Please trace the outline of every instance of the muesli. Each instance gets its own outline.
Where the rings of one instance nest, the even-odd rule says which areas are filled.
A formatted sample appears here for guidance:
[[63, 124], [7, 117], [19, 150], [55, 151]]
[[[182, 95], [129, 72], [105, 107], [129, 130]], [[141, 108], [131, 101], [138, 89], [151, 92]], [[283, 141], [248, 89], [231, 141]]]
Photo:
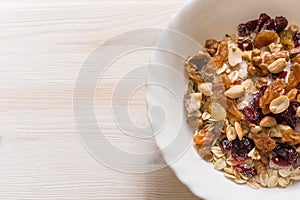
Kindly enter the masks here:
[[238, 25], [238, 34], [227, 35], [221, 40], [207, 39], [203, 50], [187, 59], [185, 68], [189, 79], [188, 85], [184, 101], [187, 112], [188, 122], [195, 128], [194, 141], [195, 146], [201, 157], [207, 161], [213, 162], [215, 169], [223, 171], [225, 176], [239, 184], [247, 184], [253, 188], [266, 187], [270, 188], [277, 187], [287, 188], [295, 181], [300, 180], [300, 49], [300, 37], [299, 26], [293, 24], [288, 26], [288, 20], [282, 16], [271, 17], [263, 12], [258, 18]]

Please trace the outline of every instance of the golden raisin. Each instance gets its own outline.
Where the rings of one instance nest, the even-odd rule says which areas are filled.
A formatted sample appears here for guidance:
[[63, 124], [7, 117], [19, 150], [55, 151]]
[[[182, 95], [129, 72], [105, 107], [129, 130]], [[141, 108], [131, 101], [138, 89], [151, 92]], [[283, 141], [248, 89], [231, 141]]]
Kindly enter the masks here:
[[261, 48], [270, 44], [273, 42], [274, 42], [278, 39], [278, 35], [277, 33], [273, 31], [264, 30], [260, 32], [256, 35], [256, 36], [253, 41], [254, 46], [257, 48]]
[[231, 81], [227, 75], [226, 74], [222, 74], [221, 77], [222, 81], [224, 85], [225, 90], [228, 90], [229, 89], [231, 85]]
[[287, 130], [282, 130], [282, 136], [281, 141], [282, 143], [286, 143], [290, 145], [295, 145], [300, 144], [300, 133], [297, 132], [292, 129], [285, 129]]

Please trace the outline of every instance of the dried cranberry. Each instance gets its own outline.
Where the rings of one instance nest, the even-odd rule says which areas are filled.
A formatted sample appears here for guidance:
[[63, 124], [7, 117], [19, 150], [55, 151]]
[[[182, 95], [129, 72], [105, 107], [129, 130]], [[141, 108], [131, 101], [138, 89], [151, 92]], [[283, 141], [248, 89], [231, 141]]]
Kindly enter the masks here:
[[260, 98], [264, 95], [264, 93], [266, 90], [268, 86], [262, 86], [258, 94], [255, 95], [251, 103], [251, 104], [254, 108], [259, 109], [259, 102]]
[[232, 141], [232, 157], [237, 161], [245, 161], [248, 157], [248, 153], [252, 150], [255, 145], [253, 141], [254, 140], [252, 140], [245, 136], [245, 137], [242, 138], [242, 140], [239, 140], [239, 138], [236, 138], [236, 139]]
[[290, 164], [287, 160], [280, 156], [277, 156], [273, 158], [272, 161], [273, 163], [279, 166], [283, 167], [290, 166]]
[[270, 16], [269, 15], [265, 13], [261, 13], [258, 20], [256, 30], [258, 32], [261, 30], [267, 21], [271, 20]]
[[255, 169], [256, 168], [254, 168], [247, 164], [239, 164], [241, 165], [236, 165], [235, 168], [236, 170], [245, 176], [251, 178], [257, 175], [257, 173]]
[[230, 152], [232, 148], [232, 143], [226, 138], [220, 141], [220, 146], [224, 153], [225, 152]]
[[255, 20], [251, 20], [245, 23], [246, 26], [248, 31], [251, 32], [255, 31], [258, 25], [259, 21], [258, 19], [253, 19]]
[[242, 111], [247, 120], [251, 123], [258, 124], [259, 124], [261, 118], [263, 117], [261, 109], [259, 106], [259, 99], [263, 96], [265, 91], [267, 88], [267, 86], [263, 86], [260, 90], [260, 92], [254, 96], [252, 101], [249, 106], [244, 107], [244, 109]]
[[273, 79], [275, 80], [277, 78], [281, 79], [285, 79], [285, 78], [287, 75], [287, 71], [283, 71], [281, 72], [276, 74], [272, 74]]
[[299, 158], [299, 155], [293, 147], [287, 144], [279, 143], [278, 143], [273, 151], [278, 155], [276, 160], [279, 161], [283, 162], [286, 161], [290, 164], [292, 164], [296, 163], [298, 158]]
[[259, 124], [261, 116], [261, 114], [260, 110], [257, 109], [250, 106], [245, 106], [247, 107], [244, 107], [242, 111], [247, 120], [251, 123], [258, 124]]
[[293, 163], [292, 164], [293, 168], [295, 169], [299, 167], [300, 165], [300, 157], [298, 157], [296, 161]]
[[288, 125], [292, 128], [295, 129], [297, 121], [296, 113], [297, 109], [300, 105], [300, 103], [296, 102], [290, 102], [289, 108], [285, 110], [285, 111], [281, 113], [276, 115], [275, 117], [278, 123]]
[[277, 33], [281, 32], [287, 27], [288, 23], [288, 21], [285, 17], [281, 16], [276, 16], [274, 20], [274, 26], [275, 26], [274, 28]]
[[239, 41], [237, 42], [238, 46], [241, 50], [246, 51], [244, 50], [248, 51], [253, 49], [253, 45], [252, 40], [248, 39], [244, 39], [246, 40]]
[[296, 33], [293, 37], [293, 38], [295, 46], [296, 47], [298, 47], [300, 44], [300, 32]]
[[243, 36], [249, 35], [250, 33], [247, 28], [247, 27], [243, 22], [241, 25], [240, 23], [237, 29], [239, 34]]
[[275, 28], [275, 26], [274, 19], [269, 19], [264, 25], [264, 29], [269, 30], [274, 30]]

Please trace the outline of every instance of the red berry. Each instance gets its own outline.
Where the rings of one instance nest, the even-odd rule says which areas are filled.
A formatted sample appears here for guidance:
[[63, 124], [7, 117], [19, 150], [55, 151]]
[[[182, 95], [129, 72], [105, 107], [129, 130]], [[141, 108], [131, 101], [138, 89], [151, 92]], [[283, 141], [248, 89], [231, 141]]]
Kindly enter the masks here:
[[245, 176], [251, 178], [257, 175], [257, 173], [255, 169], [256, 168], [254, 168], [247, 164], [239, 164], [241, 165], [236, 165], [235, 168], [236, 170]]
[[282, 164], [280, 165], [285, 165], [286, 163], [286, 162], [290, 164], [288, 165], [294, 164], [296, 163], [298, 158], [299, 158], [299, 155], [293, 147], [287, 144], [279, 143], [278, 143], [273, 151], [277, 154], [277, 157], [274, 158], [275, 162]]
[[288, 21], [285, 17], [281, 16], [277, 16], [276, 18], [275, 16], [274, 23], [275, 27], [274, 28], [277, 33], [281, 32], [287, 27], [288, 23]]
[[253, 149], [255, 145], [253, 141], [247, 137], [246, 136], [241, 139], [243, 140], [239, 140], [239, 138], [236, 138], [236, 139], [232, 141], [232, 149], [231, 154], [232, 152], [232, 157], [237, 161], [245, 161], [248, 157], [248, 153]]
[[230, 152], [232, 148], [232, 143], [226, 138], [220, 141], [220, 146], [224, 153], [225, 152]]
[[274, 19], [269, 19], [264, 25], [264, 29], [269, 30], [274, 30], [275, 28], [275, 26]]
[[238, 46], [241, 50], [246, 51], [244, 50], [248, 51], [253, 49], [253, 45], [252, 40], [248, 39], [244, 39], [246, 40], [239, 41], [237, 42]]
[[265, 13], [261, 13], [258, 20], [256, 30], [258, 32], [261, 30], [267, 21], [271, 20], [270, 16], [269, 15]]

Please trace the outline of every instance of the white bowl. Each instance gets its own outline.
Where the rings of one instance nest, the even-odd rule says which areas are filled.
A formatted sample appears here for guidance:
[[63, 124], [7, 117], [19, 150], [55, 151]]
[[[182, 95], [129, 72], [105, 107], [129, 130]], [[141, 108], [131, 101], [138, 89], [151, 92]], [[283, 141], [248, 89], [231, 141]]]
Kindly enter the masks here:
[[162, 152], [167, 163], [174, 171], [177, 176], [195, 195], [208, 200], [217, 200], [224, 199], [237, 200], [270, 199], [274, 200], [291, 199], [298, 199], [300, 196], [300, 184], [294, 184], [291, 188], [283, 189], [276, 188], [272, 189], [260, 189], [256, 190], [251, 188], [247, 185], [238, 185], [226, 179], [221, 172], [216, 171], [211, 163], [206, 162], [201, 159], [192, 145], [192, 131], [187, 124], [182, 101], [186, 84], [186, 79], [184, 76], [184, 60], [186, 57], [194, 54], [201, 49], [200, 45], [208, 38], [222, 39], [226, 33], [236, 33], [236, 28], [239, 23], [252, 19], [257, 18], [261, 12], [266, 12], [273, 17], [280, 15], [286, 16], [290, 23], [300, 24], [300, 13], [298, 7], [299, 3], [295, 0], [289, 0], [285, 1], [279, 0], [253, 0], [249, 1], [243, 0], [238, 1], [228, 0], [189, 0], [170, 22], [167, 28], [177, 32], [168, 30], [163, 31], [157, 44], [158, 49], [164, 50], [156, 50], [150, 59], [151, 63], [148, 73], [148, 83], [146, 95], [149, 111], [149, 118], [151, 122], [157, 144]]

